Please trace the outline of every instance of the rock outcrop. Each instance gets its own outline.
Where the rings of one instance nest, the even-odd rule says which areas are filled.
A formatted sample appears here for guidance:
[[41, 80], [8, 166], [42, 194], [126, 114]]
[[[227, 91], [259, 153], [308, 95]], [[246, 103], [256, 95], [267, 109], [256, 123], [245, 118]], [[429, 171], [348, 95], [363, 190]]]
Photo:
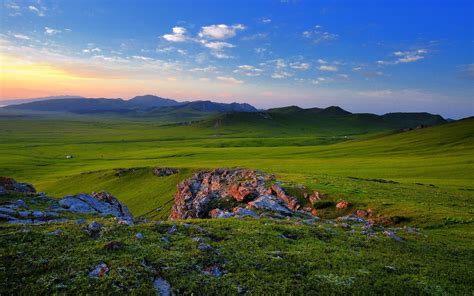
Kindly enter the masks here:
[[20, 183], [16, 182], [13, 178], [5, 177], [0, 176], [0, 194], [8, 193], [9, 192], [30, 193], [36, 193], [36, 189], [31, 184], [27, 183]]
[[160, 177], [173, 175], [179, 173], [179, 169], [174, 168], [162, 167], [154, 167], [152, 171], [154, 175]]
[[[242, 169], [218, 169], [211, 171], [201, 171], [196, 173], [190, 178], [178, 184], [174, 204], [169, 219], [215, 218], [242, 217], [258, 217], [257, 212], [273, 212], [282, 215], [291, 215], [298, 214], [311, 216], [316, 213], [309, 198], [310, 195], [306, 194], [302, 201], [286, 192], [279, 184], [272, 175], [268, 175], [258, 171]], [[319, 198], [319, 194], [313, 193], [311, 197]]]
[[67, 196], [59, 200], [58, 203], [61, 207], [73, 212], [87, 213], [105, 215], [111, 215], [126, 221], [133, 221], [133, 216], [125, 205], [120, 202], [108, 192], [94, 192], [90, 195], [84, 193], [72, 196]]

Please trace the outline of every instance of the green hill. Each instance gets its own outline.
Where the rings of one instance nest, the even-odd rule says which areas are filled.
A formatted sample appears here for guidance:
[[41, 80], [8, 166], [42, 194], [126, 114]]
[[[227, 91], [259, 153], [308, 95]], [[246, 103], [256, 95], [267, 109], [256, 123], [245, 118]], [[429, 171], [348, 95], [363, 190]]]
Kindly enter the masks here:
[[259, 133], [265, 133], [271, 135], [309, 135], [330, 136], [351, 136], [371, 133], [386, 132], [390, 131], [442, 124], [447, 122], [440, 116], [427, 113], [391, 113], [380, 116], [373, 114], [350, 113], [338, 107], [329, 107], [325, 109], [314, 108], [308, 109], [303, 109], [296, 106], [289, 107], [270, 109], [264, 112], [242, 113], [231, 113], [221, 114], [196, 124], [201, 128], [212, 129], [219, 133], [230, 134], [234, 134], [244, 133], [248, 135]]

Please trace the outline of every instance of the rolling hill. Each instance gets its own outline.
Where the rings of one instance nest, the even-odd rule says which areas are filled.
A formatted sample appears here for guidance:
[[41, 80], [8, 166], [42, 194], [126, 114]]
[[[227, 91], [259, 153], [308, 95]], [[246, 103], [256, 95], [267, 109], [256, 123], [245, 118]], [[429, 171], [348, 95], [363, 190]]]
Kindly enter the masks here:
[[217, 132], [227, 132], [231, 133], [244, 132], [249, 133], [266, 131], [267, 133], [300, 135], [305, 134], [332, 135], [330, 136], [339, 135], [348, 136], [360, 134], [393, 131], [403, 129], [419, 128], [446, 123], [447, 121], [439, 115], [435, 115], [427, 113], [389, 113], [384, 115], [380, 115], [361, 113], [351, 113], [336, 106], [332, 106], [324, 109], [318, 108], [304, 109], [294, 106], [272, 109], [263, 112], [245, 113], [230, 113], [220, 114], [212, 118], [196, 123], [199, 127], [213, 129]]
[[233, 103], [219, 103], [208, 101], [180, 102], [173, 100], [150, 95], [135, 97], [129, 100], [101, 98], [65, 98], [35, 101], [26, 103], [6, 106], [5, 109], [57, 112], [66, 112], [82, 114], [114, 113], [119, 114], [128, 114], [134, 116], [153, 116], [153, 114], [167, 112], [184, 112], [188, 110], [195, 112], [213, 113], [220, 112], [255, 112], [258, 110], [249, 104]]

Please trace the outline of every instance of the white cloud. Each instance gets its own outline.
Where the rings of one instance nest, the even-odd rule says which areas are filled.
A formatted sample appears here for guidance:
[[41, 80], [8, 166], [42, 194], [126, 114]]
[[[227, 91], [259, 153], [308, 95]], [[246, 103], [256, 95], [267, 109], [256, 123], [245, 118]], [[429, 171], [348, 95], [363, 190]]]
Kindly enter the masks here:
[[408, 63], [417, 61], [424, 58], [423, 56], [418, 55], [415, 55], [411, 56], [407, 56], [403, 57], [398, 60], [401, 63]]
[[54, 35], [62, 32], [61, 31], [61, 30], [50, 28], [52, 27], [45, 27], [45, 29], [44, 27], [45, 31], [44, 33], [48, 35]]
[[262, 69], [249, 65], [239, 65], [236, 70], [232, 71], [235, 73], [239, 73], [250, 77], [260, 76], [263, 71]]
[[304, 38], [306, 38], [310, 39], [315, 43], [317, 44], [330, 42], [335, 40], [338, 39], [339, 35], [325, 31], [319, 30], [323, 27], [319, 26], [315, 26], [315, 29], [313, 30], [304, 31], [302, 34]]
[[216, 42], [203, 42], [204, 46], [213, 50], [217, 50], [219, 51], [224, 49], [225, 48], [231, 48], [235, 47], [234, 45], [226, 42], [222, 42], [218, 41]]
[[82, 52], [85, 53], [100, 53], [102, 50], [100, 48], [96, 47], [95, 48], [83, 49]]
[[265, 48], [254, 48], [254, 50], [255, 52], [260, 54], [265, 52], [268, 50]]
[[227, 83], [236, 84], [241, 84], [244, 82], [241, 80], [239, 80], [229, 76], [217, 76], [219, 77], [215, 77], [219, 80]]
[[322, 64], [319, 68], [320, 71], [331, 72], [337, 72], [338, 70], [338, 68], [334, 66], [323, 65]]
[[10, 9], [19, 10], [20, 8], [20, 6], [14, 3], [6, 3], [5, 6], [6, 7]]
[[277, 79], [281, 79], [293, 76], [292, 74], [284, 71], [280, 71], [273, 73], [271, 76], [272, 78]]
[[416, 49], [418, 50], [406, 51], [396, 51], [391, 54], [397, 58], [396, 60], [391, 60], [387, 61], [383, 60], [378, 60], [376, 63], [379, 65], [396, 65], [402, 63], [411, 63], [425, 58], [425, 54], [427, 54], [429, 50], [423, 49]]
[[272, 22], [273, 21], [269, 18], [265, 18], [267, 19], [262, 19], [262, 23], [267, 24]]
[[189, 70], [190, 72], [197, 73], [209, 73], [216, 72], [217, 68], [213, 66], [206, 66], [208, 67], [197, 68], [193, 68]]
[[317, 63], [318, 62], [320, 64], [327, 64], [328, 62], [322, 59], [318, 59]]
[[220, 25], [214, 25], [206, 26], [202, 27], [200, 32], [199, 32], [198, 36], [202, 38], [215, 39], [227, 39], [235, 36], [237, 31], [240, 30], [244, 30], [245, 28], [246, 27], [240, 24], [233, 25], [231, 26], [223, 24], [218, 24]]
[[229, 59], [233, 58], [232, 56], [228, 55], [223, 52], [219, 51], [211, 51], [211, 55], [212, 55], [217, 58], [220, 59]]
[[45, 7], [42, 7], [38, 8], [32, 5], [31, 5], [27, 7], [29, 8], [28, 9], [33, 12], [35, 12], [38, 16], [42, 17], [45, 16], [44, 11], [45, 9], [46, 11]]
[[147, 61], [153, 61], [154, 59], [152, 58], [141, 56], [140, 56], [135, 55], [131, 57], [136, 60]]
[[291, 63], [290, 66], [291, 68], [304, 71], [309, 69], [310, 67], [311, 66], [307, 63], [293, 62], [295, 63]]
[[26, 36], [27, 35], [17, 34], [13, 34], [14, 37], [18, 39], [25, 40], [30, 40], [30, 37]]
[[170, 42], [182, 42], [187, 41], [188, 38], [187, 38], [186, 34], [187, 30], [183, 27], [173, 27], [172, 32], [172, 34], [166, 34], [162, 36], [164, 39]]

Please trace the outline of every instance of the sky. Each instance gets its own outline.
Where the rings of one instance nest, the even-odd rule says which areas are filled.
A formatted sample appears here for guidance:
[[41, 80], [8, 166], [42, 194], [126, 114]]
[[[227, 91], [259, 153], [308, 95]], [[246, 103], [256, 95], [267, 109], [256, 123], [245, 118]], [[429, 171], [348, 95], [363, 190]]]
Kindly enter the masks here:
[[246, 102], [260, 108], [296, 105], [303, 107], [323, 107], [337, 105], [353, 112], [367, 112], [381, 114], [389, 112], [430, 112], [453, 118], [474, 116], [474, 1], [388, 1], [307, 1], [303, 0], [237, 1], [202, 1], [100, 0], [94, 1], [0, 0], [0, 100], [61, 95], [77, 95], [86, 97], [131, 98], [137, 95], [151, 94], [181, 100], [210, 100], [222, 102]]

